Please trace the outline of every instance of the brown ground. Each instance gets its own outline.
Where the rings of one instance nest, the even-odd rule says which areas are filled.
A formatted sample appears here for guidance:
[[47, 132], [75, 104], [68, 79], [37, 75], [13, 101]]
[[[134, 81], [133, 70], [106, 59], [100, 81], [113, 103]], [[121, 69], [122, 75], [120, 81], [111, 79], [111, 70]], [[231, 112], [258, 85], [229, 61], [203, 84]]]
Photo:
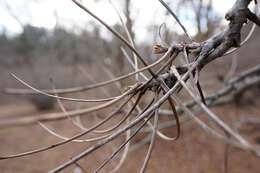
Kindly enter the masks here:
[[[210, 136], [194, 122], [192, 121], [183, 124], [181, 137], [178, 141], [174, 142], [165, 141], [158, 138], [146, 173], [163, 173], [174, 172], [185, 173], [189, 172], [200, 173], [216, 173], [223, 172], [224, 143]], [[73, 143], [62, 146], [52, 150], [26, 157], [0, 161], [0, 172], [7, 173], [19, 172], [34, 173], [46, 172], [68, 160], [72, 157], [85, 150], [90, 144]], [[48, 134], [36, 124], [32, 126], [15, 128], [0, 131], [0, 142], [1, 140], [0, 151], [1, 155], [17, 153], [26, 151], [49, 145], [59, 141], [58, 139]], [[237, 149], [231, 148], [229, 154], [229, 173], [242, 173], [247, 172], [256, 173], [260, 173], [260, 158], [255, 157], [253, 154]], [[260, 112], [259, 108], [260, 104], [259, 98], [256, 105], [237, 107], [233, 105], [228, 105], [213, 109], [215, 113], [228, 123], [230, 124], [233, 119], [238, 119], [244, 117], [259, 117]], [[107, 158], [112, 149], [119, 145], [118, 141], [97, 152], [95, 152], [78, 162], [89, 172], [91, 172], [100, 165], [105, 158]], [[144, 157], [149, 145], [147, 144], [142, 147], [132, 152], [128, 155], [127, 160], [119, 172], [138, 172], [142, 165]], [[1, 111], [1, 119], [6, 115], [31, 115], [39, 113], [27, 103], [16, 105], [2, 106]], [[50, 126], [65, 135], [70, 136], [78, 132], [68, 120], [63, 122], [47, 124]], [[260, 137], [260, 131], [247, 127], [239, 132], [254, 144]], [[174, 135], [176, 129], [173, 127], [164, 130], [163, 132], [169, 135]], [[142, 134], [135, 138], [133, 142], [138, 142], [146, 135]], [[72, 166], [62, 172], [71, 172], [76, 167]], [[111, 166], [109, 166], [102, 172], [107, 172]], [[110, 165], [115, 166], [115, 161]], [[232, 123], [233, 128], [237, 127]], [[204, 115], [199, 116], [204, 118]], [[203, 119], [207, 122], [209, 120]]]

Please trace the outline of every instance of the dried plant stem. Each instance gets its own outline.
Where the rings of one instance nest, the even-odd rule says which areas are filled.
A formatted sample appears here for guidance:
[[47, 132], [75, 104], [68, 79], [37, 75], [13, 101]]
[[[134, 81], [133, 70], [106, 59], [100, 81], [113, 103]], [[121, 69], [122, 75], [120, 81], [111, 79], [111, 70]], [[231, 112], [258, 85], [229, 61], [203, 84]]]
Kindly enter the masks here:
[[[55, 132], [47, 127], [47, 126], [40, 122], [37, 123], [45, 130], [49, 133], [58, 138], [64, 140], [70, 140], [70, 138], [68, 137], [63, 136]], [[80, 140], [78, 139], [72, 140], [72, 142], [80, 143], [87, 142], [93, 142], [98, 141], [107, 137], [111, 135], [112, 134], [108, 134], [106, 135], [101, 136], [97, 137], [96, 137], [85, 139]]]
[[[123, 19], [123, 14], [121, 13], [120, 12], [116, 6], [113, 2], [113, 0], [109, 0], [109, 1], [112, 5], [115, 10], [116, 11], [119, 18], [126, 33], [129, 41], [132, 47], [135, 49], [135, 47], [133, 39], [130, 33], [125, 21]], [[138, 71], [138, 63], [136, 54], [133, 51], [134, 63], [134, 69], [137, 71]], [[136, 82], [140, 81], [139, 80], [139, 74], [137, 73], [136, 76]]]
[[180, 136], [180, 130], [181, 132], [180, 127], [180, 123], [177, 113], [175, 106], [171, 98], [168, 98], [168, 101], [171, 107], [173, 114], [175, 118], [175, 120], [177, 127], [177, 133], [176, 137], [173, 138], [173, 140], [177, 140]]
[[[121, 49], [124, 55], [127, 59], [131, 66], [135, 69], [136, 68], [134, 63], [133, 63], [131, 59], [124, 48], [122, 46]], [[144, 73], [140, 72], [140, 75], [146, 80], [148, 80], [148, 77], [145, 76]]]
[[159, 0], [159, 1], [168, 11], [175, 19], [181, 27], [186, 35], [190, 40], [192, 43], [193, 41], [191, 37], [188, 33], [186, 29], [182, 23], [180, 21], [177, 16], [170, 8], [163, 0]]
[[225, 131], [236, 139], [243, 145], [246, 147], [244, 148], [249, 148], [250, 144], [238, 134], [234, 131], [228, 126], [220, 119], [210, 110], [207, 107], [207, 106], [197, 99], [197, 98], [187, 86], [183, 80], [176, 74], [178, 79], [181, 83], [181, 84], [187, 91], [190, 95], [197, 103], [201, 108], [208, 116], [209, 117], [220, 127]]
[[[60, 99], [68, 101], [83, 102], [105, 102], [113, 100], [119, 97], [120, 96], [108, 98], [102, 99], [91, 99], [93, 100], [85, 99], [80, 99], [65, 97], [58, 96], [56, 95], [52, 95], [41, 90], [37, 89], [26, 82], [20, 78], [15, 75], [16, 74], [11, 73], [12, 76], [18, 81], [29, 88], [35, 92], [46, 96], [49, 97], [57, 99]], [[53, 91], [54, 93], [56, 92], [54, 91]]]
[[[114, 115], [118, 114], [123, 107], [135, 96], [133, 95], [132, 95], [124, 101], [112, 112], [105, 118], [106, 120], [106, 122], [110, 120], [110, 119], [114, 117]], [[85, 127], [84, 127], [82, 123], [73, 121], [71, 117], [70, 117], [68, 113], [65, 109], [60, 100], [58, 100], [59, 106], [60, 106], [62, 110], [74, 124], [82, 130], [85, 131], [89, 129]], [[101, 131], [99, 130], [93, 130], [92, 133], [101, 133]]]
[[[220, 134], [216, 131], [211, 128], [202, 121], [196, 117], [194, 113], [192, 113], [192, 112], [188, 107], [184, 105], [180, 99], [176, 96], [174, 95], [176, 94], [172, 94], [170, 97], [183, 108], [183, 110], [197, 122], [200, 126], [201, 127], [207, 132], [211, 135], [212, 135], [220, 139], [221, 139], [227, 143], [229, 143], [233, 145], [234, 146], [239, 147], [245, 149], [249, 149], [247, 148], [246, 148], [239, 143], [231, 140]], [[169, 89], [164, 83], [163, 87], [167, 90]]]
[[[194, 78], [191, 70], [189, 70], [189, 76], [191, 83], [191, 89], [192, 89], [194, 94], [198, 94], [196, 92], [195, 85], [196, 87], [195, 83], [197, 83]], [[186, 46], [185, 45], [183, 49], [184, 55], [184, 59], [185, 57], [186, 64], [190, 64], [190, 59], [187, 52]], [[190, 68], [190, 66], [187, 67]]]
[[[158, 107], [155, 111], [154, 121], [153, 132], [152, 132], [150, 145], [147, 153], [142, 167], [140, 171], [140, 173], [144, 173], [146, 168], [147, 168], [148, 163], [151, 156], [155, 141], [156, 133], [157, 133], [158, 123], [158, 117], [159, 119], [158, 110], [159, 109]], [[158, 91], [155, 91], [155, 101], [158, 101]]]
[[[130, 148], [130, 140], [125, 146], [124, 152], [123, 153], [119, 162], [115, 168], [112, 170], [108, 172], [110, 173], [114, 173], [118, 171], [121, 167], [125, 161]], [[130, 137], [131, 133], [131, 129], [129, 129], [126, 133], [126, 142]], [[129, 118], [126, 123], [128, 124], [129, 122]]]
[[112, 131], [119, 127], [127, 118], [129, 118], [132, 113], [135, 109], [137, 105], [140, 101], [143, 95], [144, 94], [139, 93], [138, 97], [137, 98], [137, 99], [132, 107], [123, 119], [119, 121], [116, 125], [109, 128], [110, 129], [100, 130], [96, 130], [95, 133], [107, 133]]
[[[121, 129], [116, 133], [115, 133], [105, 140], [101, 141], [95, 145], [91, 147], [84, 152], [73, 158], [73, 159], [51, 171], [48, 173], [55, 173], [59, 172], [75, 162], [76, 162], [88, 154], [89, 154], [102, 146], [107, 143], [111, 141], [116, 137], [129, 129], [133, 126], [137, 124], [137, 122], [141, 121], [143, 117], [139, 117], [134, 121], [132, 122], [127, 126], [122, 129]], [[145, 120], [142, 124], [130, 137], [130, 138], [119, 147], [118, 148], [110, 157], [110, 158], [105, 161], [96, 171], [97, 172], [103, 168], [120, 150], [121, 149], [139, 132], [145, 125], [150, 118], [152, 118], [153, 114], [150, 112], [147, 120]]]
[[[165, 135], [161, 132], [158, 130], [156, 131], [158, 132], [156, 132], [159, 137], [165, 140], [172, 141], [176, 140], [176, 137], [172, 138]], [[141, 115], [142, 114], [151, 106], [154, 101], [154, 100], [155, 99], [151, 100], [149, 104], [147, 104], [147, 105], [141, 112], [141, 109], [137, 106], [138, 113]], [[147, 122], [147, 123], [151, 130], [152, 129], [153, 131], [154, 127], [150, 121]], [[143, 119], [146, 120], [146, 118]]]
[[[120, 129], [109, 137], [105, 139], [104, 139], [88, 149], [77, 156], [75, 157], [71, 160], [58, 167], [50, 172], [51, 173], [58, 172], [64, 169], [72, 164], [77, 161], [94, 151], [116, 138], [118, 136], [134, 126], [145, 118], [154, 113], [155, 109], [160, 107], [161, 104], [164, 103], [165, 100], [175, 91], [176, 91], [179, 82], [179, 80], [173, 88], [172, 88], [160, 99], [152, 106], [150, 107], [142, 114], [128, 125]], [[188, 76], [187, 72], [183, 77], [184, 78], [188, 77]]]

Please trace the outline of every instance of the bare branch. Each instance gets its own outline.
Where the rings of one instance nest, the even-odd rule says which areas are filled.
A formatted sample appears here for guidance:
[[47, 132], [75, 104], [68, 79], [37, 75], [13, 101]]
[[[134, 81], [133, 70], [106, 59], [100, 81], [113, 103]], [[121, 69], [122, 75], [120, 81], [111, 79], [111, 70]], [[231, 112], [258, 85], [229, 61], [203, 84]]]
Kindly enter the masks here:
[[[108, 173], [114, 173], [118, 171], [121, 167], [126, 159], [128, 153], [130, 148], [130, 140], [125, 146], [125, 148], [120, 160], [116, 167], [111, 171]], [[126, 133], [126, 142], [130, 137], [131, 133], [131, 129], [129, 129]], [[129, 121], [128, 119], [126, 123], [127, 123], [128, 125]]]
[[[255, 25], [254, 23], [250, 31], [247, 36], [244, 40], [245, 41], [241, 42], [240, 46], [242, 46], [247, 43], [249, 39], [250, 39], [254, 32], [256, 27], [256, 23]], [[236, 51], [237, 50], [239, 49], [237, 48], [233, 48], [231, 49], [222, 56], [224, 56], [228, 55]]]
[[[142, 167], [140, 171], [142, 173], [144, 173], [149, 161], [149, 159], [150, 159], [153, 148], [155, 142], [156, 132], [157, 134], [158, 122], [159, 115], [158, 112], [158, 107], [155, 111], [154, 122], [153, 131], [151, 136], [151, 140], [149, 148], [145, 158], [145, 160]], [[158, 94], [159, 94], [157, 90], [155, 93], [155, 101], [158, 101]]]
[[[244, 149], [249, 150], [253, 150], [255, 152], [258, 150], [255, 147], [251, 146], [249, 146], [251, 147], [242, 145], [240, 143], [233, 141], [226, 137], [220, 134], [216, 131], [211, 128], [202, 121], [195, 116], [181, 101], [180, 99], [173, 94], [172, 93], [171, 98], [172, 98], [184, 109], [186, 113], [194, 119], [205, 131], [214, 136], [220, 139], [221, 139], [227, 143], [229, 143], [233, 145], [234, 146]], [[167, 85], [164, 84], [163, 87], [165, 87], [166, 90], [168, 90]], [[168, 93], [170, 91], [169, 89]]]
[[245, 146], [245, 148], [250, 146], [250, 144], [241, 136], [234, 131], [228, 126], [220, 119], [210, 110], [206, 107], [206, 105], [199, 101], [196, 96], [192, 93], [183, 80], [179, 79], [181, 78], [177, 76], [178, 79], [181, 83], [183, 87], [187, 90], [190, 95], [197, 103], [201, 108], [215, 123], [229, 134], [238, 140], [241, 144]]

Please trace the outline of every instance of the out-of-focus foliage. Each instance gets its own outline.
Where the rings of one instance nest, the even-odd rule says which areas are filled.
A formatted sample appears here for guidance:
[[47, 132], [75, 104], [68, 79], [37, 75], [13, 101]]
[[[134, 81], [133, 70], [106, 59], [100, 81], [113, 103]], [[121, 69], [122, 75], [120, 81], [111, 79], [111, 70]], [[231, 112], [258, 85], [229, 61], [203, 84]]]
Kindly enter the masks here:
[[34, 57], [35, 58], [40, 55], [45, 55], [43, 54], [47, 53], [48, 47], [48, 39], [47, 32], [46, 30], [42, 28], [38, 28], [28, 25], [27, 24], [24, 28], [23, 33], [20, 34], [15, 37], [10, 44], [14, 44], [15, 46], [15, 52], [20, 55], [24, 57], [27, 63], [31, 63]]
[[[121, 73], [125, 70], [126, 66], [124, 65], [126, 61], [120, 49], [122, 43], [114, 37], [110, 37], [104, 38], [104, 33], [101, 37], [103, 31], [99, 26], [92, 22], [88, 24], [94, 28], [90, 31], [84, 30], [76, 33], [63, 27], [58, 25], [52, 30], [48, 30], [44, 28], [40, 28], [29, 25], [23, 25], [23, 32], [17, 35], [9, 36], [3, 32], [0, 35], [0, 66], [9, 67], [7, 66], [28, 65], [32, 66], [43, 58], [47, 61], [51, 59], [61, 64], [67, 65], [91, 63], [95, 62], [99, 63], [102, 62], [108, 65], [113, 65], [121, 68], [116, 69], [112, 68], [115, 73]], [[169, 3], [175, 12], [181, 17], [183, 15], [178, 13], [178, 9], [189, 9], [189, 14], [193, 15], [194, 20], [194, 24], [197, 28], [197, 34], [194, 40], [199, 41], [204, 40], [214, 33], [220, 21], [213, 9], [211, 0], [182, 0], [175, 3]], [[127, 27], [135, 40], [135, 20], [130, 13], [133, 1], [128, 0], [121, 4], [124, 13], [127, 19]], [[137, 47], [148, 61], [155, 60], [150, 58], [152, 44], [158, 44], [143, 40]], [[174, 40], [182, 39], [183, 37], [167, 27], [162, 35], [161, 40], [170, 44]], [[152, 33], [154, 33], [155, 40], [160, 37], [158, 33], [160, 27], [152, 24], [147, 28], [147, 32], [151, 33], [151, 37], [153, 37]], [[117, 24], [113, 27], [119, 32], [126, 37], [123, 27]], [[149, 37], [146, 39], [152, 41]], [[128, 52], [130, 56], [132, 54]]]
[[92, 32], [84, 31], [76, 34], [61, 27], [58, 27], [51, 31], [41, 28], [35, 27], [27, 24], [24, 28], [22, 33], [9, 38], [3, 31], [0, 36], [0, 52], [1, 50], [0, 59], [0, 66], [31, 65], [42, 57], [47, 58], [51, 58], [56, 57], [61, 64], [84, 63], [90, 63], [94, 61], [103, 60], [104, 57], [110, 57], [115, 55], [112, 50], [111, 41], [100, 36], [99, 28], [95, 28]]

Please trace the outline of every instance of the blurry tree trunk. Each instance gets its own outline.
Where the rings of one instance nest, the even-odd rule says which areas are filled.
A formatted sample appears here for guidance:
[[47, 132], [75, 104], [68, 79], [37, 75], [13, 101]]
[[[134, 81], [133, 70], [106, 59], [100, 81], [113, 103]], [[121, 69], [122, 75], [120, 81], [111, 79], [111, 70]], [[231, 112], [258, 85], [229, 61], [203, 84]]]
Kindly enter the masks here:
[[212, 0], [180, 0], [178, 4], [178, 8], [182, 7], [186, 8], [186, 6], [192, 8], [195, 15], [195, 24], [197, 31], [195, 38], [196, 41], [203, 41], [213, 34], [217, 27], [219, 26], [220, 22], [220, 18], [217, 16], [212, 15], [214, 10], [212, 7]]
[[130, 10], [131, 0], [126, 0], [125, 7], [125, 13], [127, 21], [127, 22], [126, 24], [129, 31], [134, 41], [135, 38], [135, 35], [133, 31], [133, 21], [130, 16], [131, 16]]
[[[134, 41], [135, 35], [134, 37], [133, 26], [133, 21], [131, 17], [130, 18], [131, 14], [130, 12], [131, 4], [131, 0], [125, 0], [124, 5], [124, 11], [127, 21], [126, 25]], [[125, 68], [124, 60], [125, 60], [123, 53], [120, 51], [119, 50], [116, 56], [117, 66], [118, 68], [119, 66], [119, 69], [120, 73], [124, 72]], [[120, 47], [121, 46], [121, 42], [117, 44], [117, 47]]]
[[197, 15], [196, 16], [197, 30], [197, 35], [202, 35], [201, 26], [201, 13], [203, 0], [199, 0], [199, 3], [197, 11], [195, 8], [195, 11]]
[[[197, 6], [194, 4], [194, 0], [193, 1], [193, 7], [196, 14], [196, 18], [197, 32], [195, 39], [198, 41], [202, 41], [209, 37], [215, 31], [216, 27], [219, 23], [219, 21], [218, 19], [210, 18], [210, 14], [212, 11], [212, 0], [207, 1], [206, 5], [205, 2], [205, 0], [200, 0], [198, 5]], [[206, 26], [206, 27], [203, 32], [202, 30], [203, 20], [205, 20]]]

